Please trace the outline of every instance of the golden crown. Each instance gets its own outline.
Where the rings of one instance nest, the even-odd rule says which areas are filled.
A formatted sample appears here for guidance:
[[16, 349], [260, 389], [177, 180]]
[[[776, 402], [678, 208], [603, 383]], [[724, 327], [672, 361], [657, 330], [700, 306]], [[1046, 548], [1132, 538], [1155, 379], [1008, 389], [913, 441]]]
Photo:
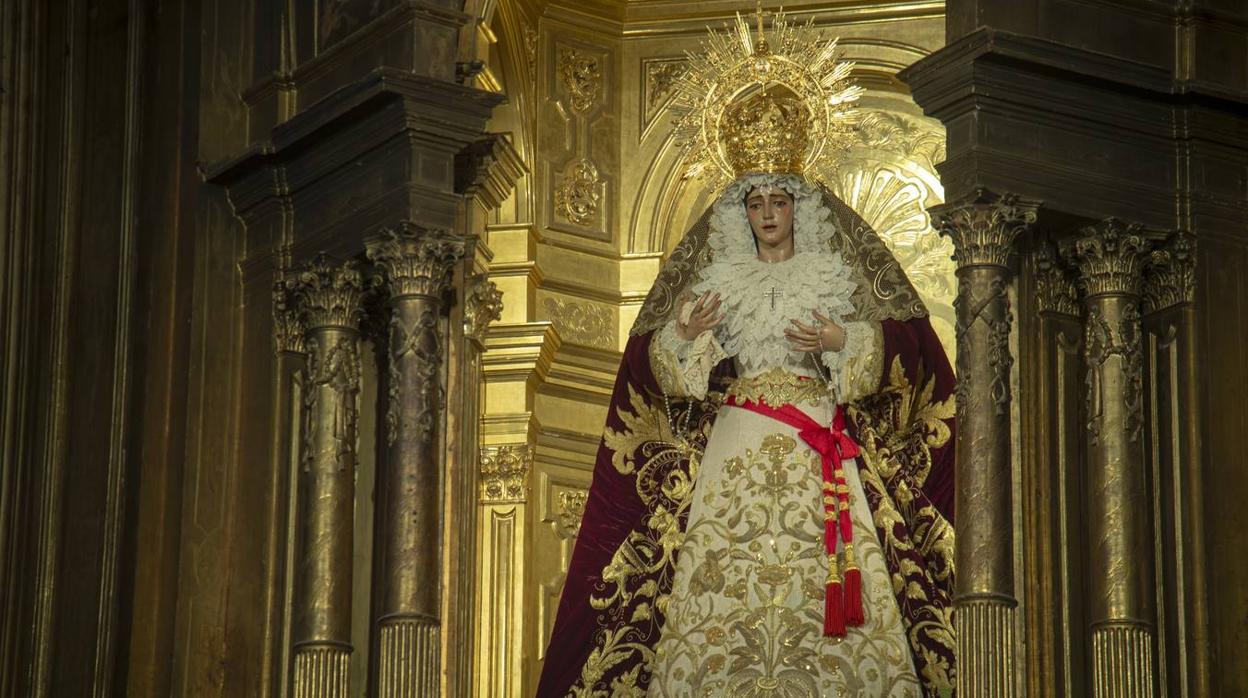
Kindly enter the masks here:
[[811, 20], [803, 24], [790, 23], [782, 11], [774, 13], [771, 30], [775, 48], [767, 40], [761, 3], [756, 11], [757, 31], [755, 35], [738, 12], [732, 32], [718, 32], [708, 28], [709, 36], [699, 53], [686, 53], [689, 65], [680, 82], [672, 108], [676, 115], [675, 135], [688, 163], [685, 177], [709, 177], [719, 184], [753, 172], [805, 175], [816, 180], [846, 146], [853, 127], [854, 107], [863, 90], [848, 79], [854, 64], [839, 59], [836, 39], [824, 39]]

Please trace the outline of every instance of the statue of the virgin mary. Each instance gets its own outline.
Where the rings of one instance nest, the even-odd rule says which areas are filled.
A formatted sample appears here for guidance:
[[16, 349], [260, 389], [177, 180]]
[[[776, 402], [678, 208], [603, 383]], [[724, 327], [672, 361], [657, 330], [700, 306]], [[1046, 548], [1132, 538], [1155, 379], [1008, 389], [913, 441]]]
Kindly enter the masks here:
[[619, 371], [585, 509], [540, 682], [538, 696], [949, 696], [955, 664], [952, 620], [954, 376], [918, 296], [881, 240], [848, 206], [806, 176], [830, 151], [857, 89], [847, 86], [847, 64], [835, 60], [835, 42], [803, 39], [812, 29], [774, 21], [775, 51], [766, 44], [761, 19], [756, 39], [739, 17], [733, 38], [714, 37], [703, 55], [691, 57], [681, 125], [691, 130], [691, 159], [722, 171], [730, 183], [677, 245], [662, 269], [635, 323]]

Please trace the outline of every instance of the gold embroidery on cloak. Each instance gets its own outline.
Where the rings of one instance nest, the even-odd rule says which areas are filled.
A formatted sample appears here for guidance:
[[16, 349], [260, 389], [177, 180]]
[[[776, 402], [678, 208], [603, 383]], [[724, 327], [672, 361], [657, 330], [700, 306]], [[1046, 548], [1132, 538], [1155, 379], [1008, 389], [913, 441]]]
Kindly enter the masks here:
[[[849, 415], [857, 426], [864, 467], [860, 472], [864, 488], [879, 499], [873, 515], [875, 525], [883, 534], [881, 542], [893, 572], [893, 591], [911, 601], [909, 612], [903, 612], [912, 646], [925, 660], [921, 678], [935, 692], [954, 688], [953, 668], [947, 661], [924, 647], [923, 637], [948, 649], [952, 655], [956, 650], [951, 608], [938, 608], [932, 604], [921, 581], [948, 581], [954, 572], [952, 527], [930, 504], [915, 510], [913, 492], [925, 484], [932, 465], [931, 450], [945, 446], [952, 434], [944, 420], [954, 417], [954, 395], [940, 402], [932, 402], [936, 379], [924, 380], [920, 374], [918, 388], [911, 385], [897, 356], [890, 367], [888, 385], [875, 395], [850, 406]], [[929, 568], [924, 568], [902, 553], [916, 549], [929, 560]], [[915, 542], [899, 539], [894, 529], [897, 524], [912, 532]]]

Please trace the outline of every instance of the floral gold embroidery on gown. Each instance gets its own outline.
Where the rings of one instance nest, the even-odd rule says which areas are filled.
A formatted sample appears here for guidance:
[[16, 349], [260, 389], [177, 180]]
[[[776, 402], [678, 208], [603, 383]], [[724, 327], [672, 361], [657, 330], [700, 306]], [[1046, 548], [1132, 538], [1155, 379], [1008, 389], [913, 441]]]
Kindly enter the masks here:
[[[677, 562], [664, 628], [655, 650], [648, 696], [918, 696], [922, 695], [883, 555], [854, 462], [844, 462], [858, 562], [863, 571], [864, 623], [841, 638], [823, 636], [824, 584], [829, 568], [824, 549], [824, 511], [820, 459], [791, 426], [748, 410], [723, 406], [697, 472], [684, 539]], [[672, 322], [658, 332], [651, 356], [671, 384], [695, 393], [705, 391], [710, 369], [725, 356], [732, 356], [739, 376], [729, 392], [778, 407], [787, 401], [823, 425], [832, 422], [834, 392], [844, 401], [874, 389], [879, 370], [880, 338], [873, 322], [845, 322], [847, 341], [841, 352], [826, 352], [822, 359], [835, 378], [830, 392], [806, 355], [790, 351], [782, 331], [789, 318], [809, 318], [815, 309], [839, 322], [854, 310], [849, 299], [853, 288], [839, 255], [803, 250], [787, 261], [769, 265], [748, 252], [734, 255], [724, 250], [693, 290], [720, 292], [726, 321], [690, 343], [679, 338]]]

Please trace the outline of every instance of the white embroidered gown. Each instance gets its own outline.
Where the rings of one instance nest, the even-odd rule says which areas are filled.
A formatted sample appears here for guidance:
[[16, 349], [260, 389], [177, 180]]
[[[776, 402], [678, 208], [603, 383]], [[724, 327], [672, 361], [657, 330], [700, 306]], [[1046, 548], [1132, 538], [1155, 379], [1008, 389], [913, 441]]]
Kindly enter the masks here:
[[[795, 428], [743, 408], [724, 407], [719, 413], [696, 478], [684, 543], [679, 554], [664, 629], [656, 648], [649, 697], [722, 696], [864, 696], [922, 696], [889, 576], [855, 464], [846, 462], [856, 552], [863, 575], [865, 624], [841, 639], [822, 636], [826, 569], [820, 455], [801, 441]], [[706, 268], [694, 291], [717, 290], [723, 299], [724, 322], [689, 343], [678, 338], [671, 323], [657, 333], [653, 343], [654, 361], [686, 395], [704, 396], [710, 369], [725, 356], [734, 357], [739, 378], [751, 379], [777, 369], [818, 380], [811, 357], [790, 351], [783, 332], [790, 318], [810, 323], [815, 309], [839, 322], [853, 310], [849, 300], [854, 287], [838, 254], [799, 253], [785, 262], [770, 264], [745, 254], [723, 255]], [[879, 380], [880, 333], [876, 323], [844, 323], [848, 340], [842, 351], [822, 355], [843, 401], [874, 390]], [[796, 406], [821, 424], [831, 422], [833, 400], [801, 401]]]

